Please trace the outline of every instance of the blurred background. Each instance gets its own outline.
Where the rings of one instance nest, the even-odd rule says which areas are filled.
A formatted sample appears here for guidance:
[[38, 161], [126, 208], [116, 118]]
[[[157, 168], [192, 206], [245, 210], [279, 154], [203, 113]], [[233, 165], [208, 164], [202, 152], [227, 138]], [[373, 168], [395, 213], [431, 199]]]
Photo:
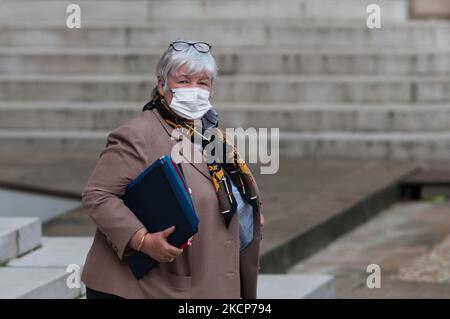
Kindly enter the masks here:
[[[68, 264], [82, 265], [96, 228], [81, 205], [80, 194], [106, 141], [108, 132], [141, 112], [155, 83], [155, 63], [171, 41], [178, 39], [207, 41], [220, 67], [213, 103], [220, 115], [222, 127], [280, 128], [280, 170], [274, 175], [261, 175], [256, 164], [253, 168], [262, 192], [263, 210], [266, 220], [261, 256], [260, 297], [289, 298], [450, 298], [450, 207], [448, 200], [450, 179], [450, 89], [450, 0], [126, 0], [32, 0], [0, 0], [0, 298], [83, 298], [84, 287], [67, 288]], [[72, 2], [81, 8], [81, 28], [68, 29], [65, 21], [73, 13], [65, 11]], [[366, 19], [377, 12], [367, 10], [370, 4], [379, 5], [381, 28], [369, 28]], [[369, 267], [373, 263], [379, 266], [379, 272]]]

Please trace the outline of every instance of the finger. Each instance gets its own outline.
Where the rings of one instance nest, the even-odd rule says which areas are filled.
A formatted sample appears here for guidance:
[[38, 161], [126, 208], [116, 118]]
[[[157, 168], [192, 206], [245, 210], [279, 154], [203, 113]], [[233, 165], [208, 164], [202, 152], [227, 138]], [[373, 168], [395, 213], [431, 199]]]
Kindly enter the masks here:
[[167, 262], [172, 259], [176, 259], [178, 256], [178, 255], [167, 253], [166, 253], [164, 258], [163, 258], [165, 263], [166, 262]]
[[163, 237], [166, 238], [175, 231], [175, 226], [172, 226], [166, 229], [162, 232]]
[[161, 257], [156, 260], [161, 263], [164, 262], [168, 262], [166, 261], [170, 258]]
[[170, 263], [174, 261], [176, 257], [168, 257], [162, 262]]
[[176, 247], [169, 244], [167, 244], [166, 250], [168, 254], [172, 257], [174, 257], [179, 256], [182, 252], [183, 254], [183, 249], [180, 249]]

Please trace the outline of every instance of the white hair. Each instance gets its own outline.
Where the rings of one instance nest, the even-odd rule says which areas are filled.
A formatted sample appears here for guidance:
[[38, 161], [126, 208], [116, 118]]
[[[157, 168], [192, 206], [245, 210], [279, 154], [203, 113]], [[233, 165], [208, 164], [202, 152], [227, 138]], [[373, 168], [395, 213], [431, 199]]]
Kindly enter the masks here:
[[[156, 72], [157, 78], [162, 80], [164, 83], [164, 90], [168, 90], [168, 85], [167, 80], [170, 75], [174, 74], [179, 67], [185, 65], [189, 74], [192, 74], [205, 71], [214, 83], [214, 79], [217, 77], [218, 69], [215, 60], [210, 52], [204, 53], [197, 51], [193, 46], [189, 46], [188, 49], [181, 51], [175, 51], [171, 46], [166, 50], [158, 61]], [[187, 41], [185, 42], [193, 43], [198, 41]], [[186, 41], [184, 40], [176, 40], [179, 41]]]

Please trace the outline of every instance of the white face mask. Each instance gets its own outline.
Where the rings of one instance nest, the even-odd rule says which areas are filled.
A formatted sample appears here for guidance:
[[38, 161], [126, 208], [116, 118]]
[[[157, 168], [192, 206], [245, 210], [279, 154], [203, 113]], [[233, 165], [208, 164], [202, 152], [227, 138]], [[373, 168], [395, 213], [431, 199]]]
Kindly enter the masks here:
[[170, 106], [175, 113], [180, 116], [186, 119], [192, 120], [199, 119], [207, 112], [213, 107], [209, 102], [210, 91], [195, 87], [193, 88], [175, 88], [171, 90], [173, 94], [172, 100]]

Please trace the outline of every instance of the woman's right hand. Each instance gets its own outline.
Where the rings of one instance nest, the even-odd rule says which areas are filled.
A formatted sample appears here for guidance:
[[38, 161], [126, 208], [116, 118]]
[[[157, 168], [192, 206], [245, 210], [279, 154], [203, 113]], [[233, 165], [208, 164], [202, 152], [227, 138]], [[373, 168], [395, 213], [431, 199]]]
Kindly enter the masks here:
[[183, 252], [183, 250], [171, 245], [167, 242], [167, 238], [174, 232], [176, 226], [172, 226], [162, 231], [154, 233], [147, 233], [146, 237], [141, 247], [140, 251], [148, 255], [159, 262], [171, 262]]

